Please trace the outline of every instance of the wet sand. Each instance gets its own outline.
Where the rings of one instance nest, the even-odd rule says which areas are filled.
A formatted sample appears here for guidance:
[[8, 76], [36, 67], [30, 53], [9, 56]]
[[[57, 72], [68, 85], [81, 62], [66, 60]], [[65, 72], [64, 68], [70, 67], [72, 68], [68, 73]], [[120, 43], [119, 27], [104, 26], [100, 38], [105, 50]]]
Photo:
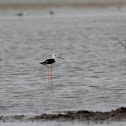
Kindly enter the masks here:
[[101, 112], [97, 111], [96, 112], [83, 110], [77, 111], [69, 111], [63, 114], [43, 114], [36, 116], [31, 117], [29, 116], [22, 115], [8, 116], [0, 116], [0, 121], [3, 122], [10, 122], [21, 121], [19, 122], [26, 121], [32, 121], [30, 122], [37, 121], [53, 121], [51, 120], [58, 121], [76, 121], [74, 120], [83, 121], [123, 121], [121, 120], [125, 121], [126, 119], [126, 108], [124, 107], [120, 107], [122, 108], [119, 108], [115, 110], [105, 112]]
[[75, 3], [77, 2], [69, 3], [70, 2], [65, 3], [61, 2], [57, 3], [51, 2], [53, 3], [0, 3], [0, 9], [40, 9], [52, 7], [66, 7], [81, 8], [94, 8], [101, 7], [99, 8], [107, 7], [111, 7], [118, 6], [116, 7], [126, 6], [126, 2], [86, 2], [88, 3], [84, 2], [79, 2]]

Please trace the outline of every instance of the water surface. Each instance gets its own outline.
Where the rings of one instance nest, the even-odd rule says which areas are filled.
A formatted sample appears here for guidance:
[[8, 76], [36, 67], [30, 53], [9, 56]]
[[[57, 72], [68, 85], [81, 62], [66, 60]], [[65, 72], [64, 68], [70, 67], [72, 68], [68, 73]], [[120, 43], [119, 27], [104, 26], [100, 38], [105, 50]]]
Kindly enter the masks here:
[[[92, 13], [88, 12], [75, 13], [75, 10], [69, 12], [73, 13], [69, 13], [61, 10], [52, 16], [47, 13], [41, 14], [43, 12], [32, 12], [34, 13], [23, 17], [17, 17], [13, 15], [0, 16], [0, 82], [0, 115], [13, 115], [17, 114], [32, 115], [37, 115], [43, 113], [57, 113], [69, 110], [82, 110], [105, 111], [118, 108], [126, 105], [126, 50], [112, 38], [116, 38], [120, 40], [125, 39], [126, 31], [126, 18], [125, 11], [121, 12], [116, 11], [113, 13], [95, 11]], [[65, 60], [57, 59], [53, 71], [52, 81], [53, 79], [53, 85], [49, 87], [48, 85], [46, 68], [39, 63], [50, 57], [54, 53], [65, 58]]]

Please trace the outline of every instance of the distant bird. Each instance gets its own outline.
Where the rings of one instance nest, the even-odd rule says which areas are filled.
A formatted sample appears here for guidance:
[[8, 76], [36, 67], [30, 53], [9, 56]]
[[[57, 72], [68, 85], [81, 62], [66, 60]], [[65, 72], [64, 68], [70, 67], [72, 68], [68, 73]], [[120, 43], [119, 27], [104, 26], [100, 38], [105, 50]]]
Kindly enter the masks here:
[[24, 14], [24, 12], [20, 12], [15, 15], [19, 16], [23, 16]]
[[50, 15], [54, 15], [54, 12], [51, 10], [49, 11]]
[[[48, 75], [47, 78], [48, 78], [48, 85], [49, 85], [49, 78], [50, 78], [51, 81], [51, 85], [52, 85], [52, 80], [51, 77], [52, 77], [52, 68], [54, 63], [56, 62], [56, 58], [61, 58], [61, 59], [64, 59], [65, 58], [57, 57], [55, 54], [53, 54], [51, 59], [47, 59], [47, 60], [45, 60], [45, 61], [40, 63], [41, 64], [47, 67], [47, 72], [48, 72]], [[49, 68], [51, 68], [51, 74], [49, 75]], [[50, 76], [50, 77], [49, 77]]]

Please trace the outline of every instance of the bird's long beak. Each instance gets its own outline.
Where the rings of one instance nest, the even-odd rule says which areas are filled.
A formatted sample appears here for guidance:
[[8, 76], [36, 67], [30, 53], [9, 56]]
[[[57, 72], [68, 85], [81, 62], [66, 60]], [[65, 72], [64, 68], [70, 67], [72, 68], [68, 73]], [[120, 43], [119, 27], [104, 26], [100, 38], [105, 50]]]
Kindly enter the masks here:
[[65, 58], [59, 57], [56, 58], [64, 59]]

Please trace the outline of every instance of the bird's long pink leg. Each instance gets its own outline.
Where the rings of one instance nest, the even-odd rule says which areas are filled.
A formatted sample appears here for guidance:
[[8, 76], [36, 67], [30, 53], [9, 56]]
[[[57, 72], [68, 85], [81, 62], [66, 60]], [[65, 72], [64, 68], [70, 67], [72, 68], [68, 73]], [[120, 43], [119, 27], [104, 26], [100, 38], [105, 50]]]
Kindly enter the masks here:
[[48, 87], [49, 85], [49, 68], [47, 68], [47, 71], [48, 75], [47, 73], [48, 83]]
[[50, 76], [51, 84], [52, 86], [52, 78], [51, 80], [52, 74], [52, 66], [51, 68], [51, 72]]

